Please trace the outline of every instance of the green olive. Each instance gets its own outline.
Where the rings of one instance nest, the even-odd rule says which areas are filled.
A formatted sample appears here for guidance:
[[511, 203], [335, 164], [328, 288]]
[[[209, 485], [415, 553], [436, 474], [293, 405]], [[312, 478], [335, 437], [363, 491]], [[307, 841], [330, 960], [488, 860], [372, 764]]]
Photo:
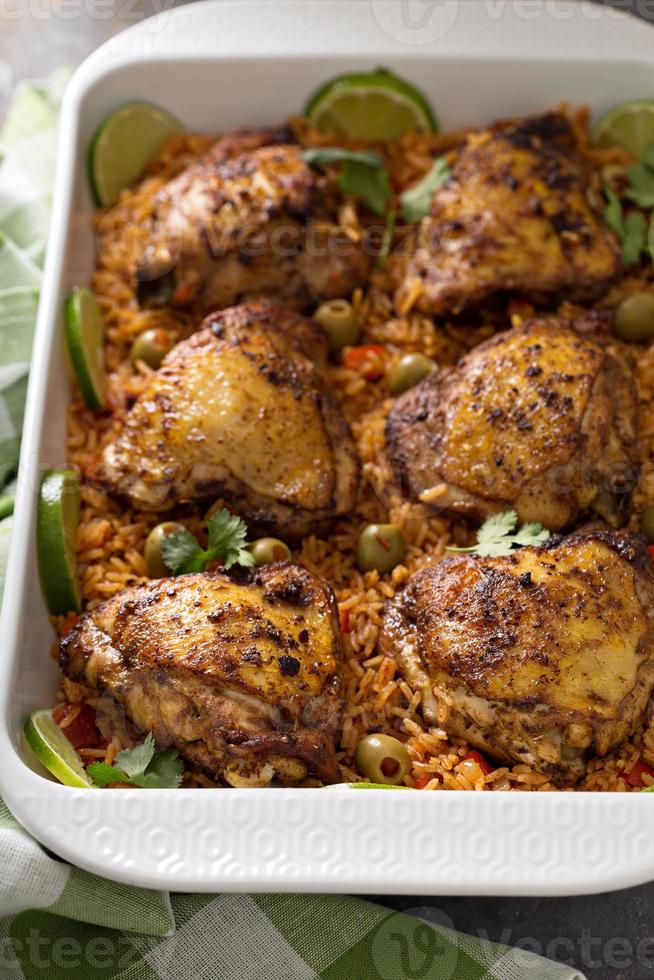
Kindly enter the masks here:
[[358, 743], [355, 755], [355, 763], [360, 774], [372, 782], [389, 785], [398, 785], [402, 783], [404, 776], [410, 772], [411, 766], [411, 760], [406, 746], [396, 738], [385, 734], [371, 734], [362, 738]]
[[425, 355], [417, 352], [404, 355], [394, 367], [389, 378], [389, 385], [391, 393], [395, 396], [399, 395], [413, 387], [417, 384], [436, 367], [435, 361]]
[[654, 338], [654, 293], [640, 292], [627, 297], [618, 305], [615, 315], [615, 332], [618, 337], [625, 341], [635, 342], [648, 340]]
[[360, 534], [357, 547], [357, 563], [359, 570], [363, 572], [376, 570], [381, 574], [391, 571], [394, 567], [402, 562], [405, 554], [405, 542], [400, 528], [392, 524], [370, 524]]
[[352, 304], [344, 299], [334, 299], [321, 304], [313, 314], [314, 319], [323, 327], [328, 341], [330, 352], [340, 351], [343, 347], [355, 345], [359, 338], [359, 327], [356, 315]]
[[654, 543], [654, 506], [649, 506], [643, 513], [641, 518], [640, 527], [641, 533], [647, 538], [650, 543]]
[[291, 552], [287, 545], [282, 541], [278, 539], [268, 537], [256, 540], [250, 546], [250, 550], [255, 560], [256, 566], [261, 566], [280, 561], [290, 560], [291, 556]]
[[149, 578], [163, 578], [171, 574], [163, 559], [161, 547], [163, 539], [173, 533], [185, 530], [184, 526], [175, 522], [168, 521], [155, 526], [146, 539], [145, 550], [145, 559]]
[[148, 329], [139, 334], [133, 342], [130, 354], [130, 359], [135, 365], [137, 361], [144, 361], [151, 369], [157, 369], [172, 346], [170, 335], [164, 329]]

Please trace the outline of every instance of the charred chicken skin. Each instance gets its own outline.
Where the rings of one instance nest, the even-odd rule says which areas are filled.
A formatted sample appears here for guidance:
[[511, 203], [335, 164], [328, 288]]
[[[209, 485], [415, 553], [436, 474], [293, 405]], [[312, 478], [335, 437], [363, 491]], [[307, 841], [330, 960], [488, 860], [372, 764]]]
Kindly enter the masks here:
[[505, 557], [453, 556], [416, 574], [403, 594], [387, 608], [381, 648], [395, 656], [408, 681], [421, 692], [424, 717], [506, 763], [524, 762], [549, 772], [562, 786], [581, 778], [588, 755], [604, 756], [635, 732], [654, 687], [654, 569], [643, 538], [610, 530], [577, 534], [542, 548], [524, 547]]
[[615, 527], [623, 523], [636, 476], [635, 437], [637, 404], [634, 380], [623, 358], [600, 339], [580, 336], [566, 321], [537, 318], [478, 345], [454, 369], [436, 370], [395, 401], [387, 420], [387, 453], [398, 483], [407, 496], [430, 505], [482, 519], [494, 512], [514, 507], [521, 521], [537, 521], [555, 531], [566, 527], [584, 511], [593, 510]]
[[589, 175], [576, 149], [573, 129], [564, 115], [555, 113], [503, 123], [489, 129], [473, 132], [462, 149], [448, 180], [434, 193], [429, 214], [410, 237], [396, 267], [396, 307], [402, 315], [414, 307], [429, 314], [456, 313], [479, 304], [500, 291], [515, 291], [540, 303], [561, 298], [587, 300], [602, 295], [621, 271], [621, 259], [617, 238], [600, 217], [601, 202], [595, 200]]
[[331, 589], [300, 566], [281, 562], [249, 573], [237, 580], [222, 573], [204, 573], [157, 580], [122, 592], [82, 617], [60, 644], [60, 663], [66, 675], [118, 700], [130, 720], [143, 731], [152, 731], [159, 747], [175, 746], [188, 763], [235, 786], [264, 786], [274, 779], [291, 786], [310, 776], [331, 783], [339, 778], [334, 746], [341, 715], [341, 652], [338, 614]]
[[159, 193], [155, 205], [153, 241], [137, 271], [138, 294], [141, 305], [154, 306], [170, 302], [181, 307], [193, 304], [206, 311], [227, 307], [254, 296], [269, 296], [291, 308], [301, 310], [322, 300], [349, 295], [356, 286], [363, 284], [372, 263], [361, 243], [349, 237], [335, 213], [320, 202], [325, 197], [318, 192], [321, 179], [302, 158], [300, 146], [290, 143], [291, 131], [266, 131], [234, 134], [218, 141], [202, 159], [175, 178]]
[[255, 528], [279, 531], [283, 536], [299, 537], [352, 509], [356, 495], [358, 464], [350, 432], [320, 374], [326, 359], [326, 342], [319, 326], [306, 318], [263, 302], [229, 309], [207, 318], [199, 332], [175, 346], [119, 426], [117, 437], [105, 450], [98, 478], [142, 511], [166, 511], [181, 501], [222, 497]]

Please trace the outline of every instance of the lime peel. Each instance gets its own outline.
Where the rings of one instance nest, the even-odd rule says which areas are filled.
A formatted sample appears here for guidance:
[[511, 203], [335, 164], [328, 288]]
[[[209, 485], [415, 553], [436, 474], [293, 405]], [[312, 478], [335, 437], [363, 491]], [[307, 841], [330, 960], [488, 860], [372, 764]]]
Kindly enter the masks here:
[[634, 158], [640, 159], [647, 145], [654, 143], [654, 100], [634, 100], [615, 106], [606, 112], [593, 127], [590, 134], [591, 142], [601, 147], [617, 146], [632, 154]]
[[92, 292], [87, 287], [75, 289], [67, 299], [65, 306], [65, 329], [69, 358], [86, 405], [93, 410], [101, 410], [105, 407], [104, 388], [104, 377], [102, 359], [104, 339], [104, 328], [100, 308]]
[[382, 68], [373, 71], [335, 76], [318, 89], [309, 100], [305, 112], [311, 123], [321, 130], [354, 139], [385, 140], [396, 139], [412, 127], [427, 132], [437, 132], [438, 124], [432, 109], [423, 93], [409, 82]]
[[92, 788], [93, 784], [84, 769], [83, 762], [74, 747], [54, 720], [50, 709], [39, 709], [30, 716], [24, 726], [24, 733], [27, 743], [43, 766], [64, 785], [77, 788]]
[[170, 135], [182, 131], [181, 123], [172, 115], [160, 107], [145, 101], [132, 101], [123, 105], [107, 116], [97, 129], [89, 147], [88, 166], [91, 188], [97, 205], [106, 206], [115, 203], [122, 189], [137, 180], [143, 173], [148, 163], [159, 151], [165, 139]]
[[77, 579], [76, 536], [79, 519], [80, 499], [79, 478], [73, 470], [51, 470], [45, 472], [41, 481], [37, 511], [37, 561], [43, 594], [50, 613], [54, 616], [80, 610], [80, 593]]

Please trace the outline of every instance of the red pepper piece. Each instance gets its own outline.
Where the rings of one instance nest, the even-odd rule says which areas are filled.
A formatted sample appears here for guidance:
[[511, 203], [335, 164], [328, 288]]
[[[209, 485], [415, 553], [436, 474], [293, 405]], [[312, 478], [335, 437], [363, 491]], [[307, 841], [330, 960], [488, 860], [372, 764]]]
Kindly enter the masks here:
[[495, 770], [477, 750], [471, 750], [466, 755], [462, 761], [470, 760], [476, 762], [484, 774], [485, 776], [491, 773]]
[[[77, 751], [82, 748], [94, 748], [99, 747], [105, 743], [95, 723], [95, 714], [88, 704], [78, 703], [59, 705], [52, 710], [53, 718]], [[71, 721], [66, 725], [67, 719], [71, 717], [75, 713]]]
[[638, 761], [629, 773], [624, 773], [624, 780], [631, 786], [637, 788], [642, 788], [647, 784], [643, 781], [642, 777], [645, 773], [654, 779], [654, 769], [641, 761]]
[[378, 363], [380, 355], [384, 353], [384, 345], [368, 344], [347, 349], [343, 356], [343, 363], [345, 367], [360, 374], [368, 380], [377, 380], [383, 376], [383, 365]]

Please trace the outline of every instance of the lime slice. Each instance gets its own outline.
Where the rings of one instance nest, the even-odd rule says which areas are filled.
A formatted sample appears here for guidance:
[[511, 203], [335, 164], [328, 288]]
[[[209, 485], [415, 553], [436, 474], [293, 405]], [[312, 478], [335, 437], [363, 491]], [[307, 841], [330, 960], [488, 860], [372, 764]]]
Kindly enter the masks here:
[[49, 709], [41, 709], [34, 712], [27, 721], [24, 728], [25, 739], [43, 766], [62, 783], [67, 786], [83, 788], [88, 788], [94, 786], [84, 770], [82, 761], [72, 744], [55, 722]]
[[646, 145], [654, 143], [654, 101], [636, 100], [616, 106], [603, 115], [591, 130], [591, 141], [601, 147], [617, 146], [626, 150], [637, 159], [641, 159]]
[[332, 79], [315, 92], [308, 102], [305, 112], [312, 124], [322, 131], [354, 139], [385, 140], [395, 139], [411, 128], [429, 132], [437, 131], [438, 127], [434, 114], [426, 98], [415, 86], [384, 69], [379, 69], [373, 72], [342, 75]]
[[65, 305], [65, 328], [68, 350], [72, 366], [85, 402], [89, 408], [97, 410], [104, 408], [104, 379], [102, 357], [103, 353], [104, 331], [101, 312], [93, 294], [86, 288], [76, 288], [68, 298]]
[[79, 479], [72, 470], [51, 470], [44, 473], [41, 483], [37, 511], [37, 560], [42, 591], [51, 615], [62, 615], [80, 609], [80, 595], [77, 575], [76, 536], [79, 520], [80, 498]]
[[128, 102], [112, 113], [101, 123], [90, 144], [88, 156], [88, 164], [91, 187], [96, 203], [104, 206], [114, 203], [118, 198], [121, 190], [139, 178], [152, 158], [157, 154], [166, 138], [170, 135], [181, 131], [181, 124], [176, 118], [152, 103], [142, 101]]

